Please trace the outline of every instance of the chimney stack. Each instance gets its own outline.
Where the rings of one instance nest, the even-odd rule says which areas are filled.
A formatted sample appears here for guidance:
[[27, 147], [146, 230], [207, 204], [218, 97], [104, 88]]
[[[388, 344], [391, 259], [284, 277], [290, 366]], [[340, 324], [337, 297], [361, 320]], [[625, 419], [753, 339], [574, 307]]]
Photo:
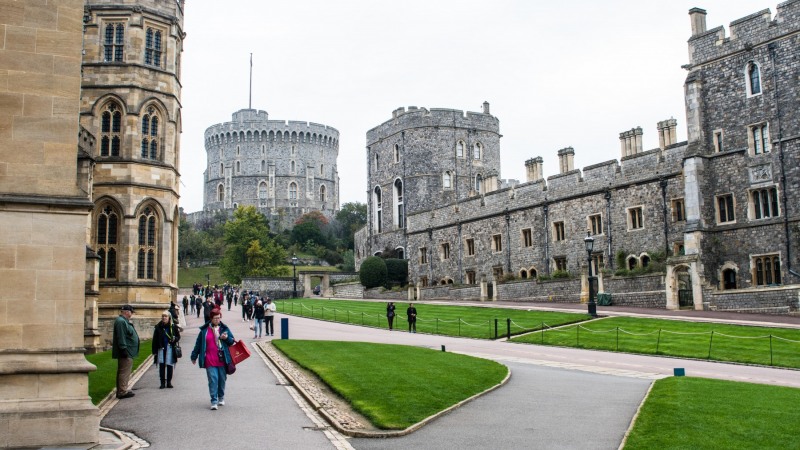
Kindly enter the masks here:
[[530, 159], [525, 162], [526, 170], [526, 182], [540, 181], [543, 177], [543, 157], [535, 157], [537, 158]]
[[696, 36], [705, 32], [706, 30], [706, 11], [700, 8], [693, 8], [689, 10], [692, 32], [692, 36]]
[[642, 138], [643, 132], [641, 127], [639, 127], [620, 133], [619, 135], [621, 146], [621, 157], [631, 156], [640, 153], [642, 150]]
[[658, 122], [657, 125], [659, 140], [659, 146], [662, 150], [671, 145], [675, 144], [677, 141], [676, 131], [677, 127], [677, 120], [671, 117], [670, 119]]
[[486, 114], [490, 114], [490, 105], [488, 101], [484, 101], [483, 104], [483, 113]]
[[574, 169], [574, 150], [572, 147], [569, 147], [558, 150], [560, 174], [566, 174]]

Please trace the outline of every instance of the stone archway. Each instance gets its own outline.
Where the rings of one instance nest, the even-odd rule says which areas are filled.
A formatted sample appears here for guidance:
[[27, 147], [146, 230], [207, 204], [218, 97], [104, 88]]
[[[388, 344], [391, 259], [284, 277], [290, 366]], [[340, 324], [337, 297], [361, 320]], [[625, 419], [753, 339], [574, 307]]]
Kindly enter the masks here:
[[666, 308], [673, 310], [684, 308], [698, 310], [703, 310], [703, 295], [701, 279], [697, 271], [697, 261], [688, 256], [684, 256], [673, 264], [667, 264], [666, 285]]

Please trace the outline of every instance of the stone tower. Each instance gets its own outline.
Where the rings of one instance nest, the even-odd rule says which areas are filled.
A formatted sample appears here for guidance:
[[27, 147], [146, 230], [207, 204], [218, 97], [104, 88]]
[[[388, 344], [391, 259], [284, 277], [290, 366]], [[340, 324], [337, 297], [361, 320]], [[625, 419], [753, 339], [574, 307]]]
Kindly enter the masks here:
[[106, 346], [111, 342], [110, 328], [122, 304], [133, 303], [138, 311], [133, 321], [141, 331], [149, 330], [162, 311], [177, 294], [177, 248], [180, 132], [181, 128], [180, 83], [181, 55], [183, 44], [183, 0], [144, 0], [138, 1], [86, 0], [84, 22], [84, 49], [80, 124], [95, 137], [92, 208], [87, 244], [99, 257], [99, 328]]

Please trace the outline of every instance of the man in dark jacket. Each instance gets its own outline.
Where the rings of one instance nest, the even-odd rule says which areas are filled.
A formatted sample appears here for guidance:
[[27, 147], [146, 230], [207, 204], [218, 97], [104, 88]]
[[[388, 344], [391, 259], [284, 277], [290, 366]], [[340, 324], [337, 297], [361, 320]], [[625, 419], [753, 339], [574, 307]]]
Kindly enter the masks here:
[[207, 324], [210, 320], [211, 311], [216, 308], [216, 305], [211, 301], [211, 297], [206, 297], [206, 299], [204, 303], [203, 304], [203, 312], [205, 321]]
[[126, 304], [121, 307], [120, 315], [115, 320], [113, 328], [112, 349], [112, 358], [118, 360], [118, 367], [116, 380], [117, 388], [116, 396], [120, 399], [133, 397], [135, 395], [128, 387], [134, 358], [139, 354], [139, 336], [130, 320], [134, 312], [134, 308], [130, 305]]
[[416, 333], [417, 311], [412, 302], [407, 309], [407, 314], [409, 325], [409, 333]]

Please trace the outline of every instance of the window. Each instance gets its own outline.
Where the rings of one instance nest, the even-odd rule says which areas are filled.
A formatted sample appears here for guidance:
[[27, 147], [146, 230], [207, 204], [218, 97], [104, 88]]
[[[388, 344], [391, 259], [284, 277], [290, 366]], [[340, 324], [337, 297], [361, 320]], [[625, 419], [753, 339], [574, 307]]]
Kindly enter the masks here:
[[323, 176], [324, 174], [324, 164], [320, 164], [319, 173], [320, 176]]
[[596, 214], [588, 217], [589, 224], [589, 228], [591, 235], [603, 235], [603, 229], [602, 218], [601, 214]]
[[159, 120], [154, 107], [150, 106], [142, 119], [142, 125], [141, 129], [142, 133], [141, 148], [141, 157], [144, 159], [152, 159], [154, 160], [158, 158], [158, 134]]
[[475, 191], [480, 194], [484, 193], [483, 192], [483, 179], [482, 177], [479, 173], [475, 178]]
[[294, 200], [298, 199], [298, 193], [297, 184], [293, 182], [292, 181], [289, 185], [289, 199]]
[[645, 254], [640, 257], [640, 263], [641, 267], [645, 268], [649, 266], [650, 262], [650, 258], [649, 256]]
[[496, 234], [492, 236], [492, 251], [495, 252], [501, 252], [503, 248], [502, 245], [502, 237], [500, 234]]
[[466, 284], [472, 285], [476, 284], [476, 274], [474, 270], [468, 270], [465, 272], [466, 276]]
[[555, 269], [557, 271], [567, 271], [567, 260], [566, 256], [559, 256], [553, 258]]
[[157, 241], [156, 237], [157, 229], [157, 222], [155, 214], [152, 208], [146, 207], [139, 216], [138, 221], [138, 249], [137, 272], [137, 278], [142, 279], [148, 279], [152, 280], [156, 279], [155, 273], [156, 267]]
[[643, 229], [643, 211], [641, 207], [628, 208], [628, 229], [630, 230]]
[[672, 200], [671, 204], [672, 208], [672, 222], [678, 222], [684, 221], [686, 220], [684, 203], [684, 199], [676, 199]]
[[119, 226], [119, 214], [113, 209], [107, 205], [102, 208], [97, 216], [96, 225], [96, 235], [95, 246], [97, 253], [100, 257], [99, 279], [117, 279], [117, 265]]
[[775, 187], [770, 187], [751, 191], [751, 200], [753, 211], [753, 217], [756, 219], [775, 217], [779, 216], [777, 188]]
[[446, 260], [450, 259], [450, 244], [448, 243], [442, 243], [440, 247], [440, 259], [442, 260]]
[[222, 163], [220, 163], [219, 168], [219, 176], [222, 177], [224, 176], [224, 164]]
[[121, 112], [119, 106], [113, 102], [109, 102], [104, 109], [101, 116], [101, 145], [100, 156], [120, 156], [121, 140]]
[[396, 251], [397, 259], [405, 259], [404, 254], [404, 248], [402, 247], [398, 247], [394, 250]]
[[673, 255], [678, 256], [683, 256], [685, 255], [685, 251], [684, 242], [681, 241], [673, 243]]
[[379, 169], [379, 156], [376, 152], [374, 159], [374, 167], [376, 171]]
[[261, 171], [262, 173], [266, 171], [266, 165], [265, 160], [262, 160], [261, 163]]
[[326, 187], [323, 185], [321, 185], [319, 191], [319, 201], [321, 202], [325, 202], [326, 200]]
[[296, 169], [296, 165], [294, 160], [293, 159], [290, 163], [290, 173], [295, 173]]
[[295, 145], [292, 145], [291, 148], [291, 155], [295, 155]]
[[237, 174], [241, 173], [241, 168], [240, 161], [236, 161], [236, 166], [235, 164]]
[[629, 256], [627, 260], [627, 266], [628, 270], [634, 270], [638, 265], [638, 259], [634, 256]]
[[427, 248], [422, 246], [419, 250], [419, 260], [420, 264], [427, 264]]
[[469, 238], [467, 239], [466, 240], [466, 255], [469, 256], [474, 256], [475, 254], [475, 245], [474, 240], [473, 238]]
[[564, 222], [554, 222], [553, 225], [554, 240], [557, 241], [561, 241], [565, 240], [565, 227]]
[[532, 230], [529, 228], [527, 228], [522, 230], [522, 243], [524, 247], [531, 247], [532, 245]]
[[217, 195], [219, 203], [224, 201], [224, 186], [221, 184], [219, 184], [217, 190]]
[[398, 163], [400, 158], [400, 148], [398, 144], [395, 144], [393, 148], [393, 161], [394, 163]]
[[723, 132], [720, 130], [718, 130], [713, 132], [713, 143], [715, 151], [716, 152], [722, 152], [724, 151], [723, 142]]
[[604, 262], [603, 253], [593, 253], [591, 258], [593, 267], [592, 266], [593, 273], [595, 277], [604, 266]]
[[403, 184], [401, 180], [397, 179], [394, 183], [394, 191], [396, 210], [395, 208], [396, 223], [395, 225], [399, 228], [404, 228], [405, 226], [404, 204], [403, 199]]
[[723, 289], [726, 290], [737, 289], [736, 278], [736, 272], [733, 268], [729, 268], [722, 271], [722, 281]]
[[452, 179], [451, 172], [447, 171], [443, 173], [443, 188], [446, 189], [451, 189], [452, 187]]
[[162, 55], [162, 33], [160, 30], [156, 30], [152, 28], [147, 28], [146, 34], [145, 51], [145, 64], [157, 67], [161, 67]]
[[776, 285], [781, 284], [780, 259], [778, 255], [766, 255], [753, 258], [754, 277], [755, 285], [760, 286]]
[[426, 287], [429, 285], [429, 281], [427, 276], [424, 276], [420, 277], [420, 283], [422, 287]]
[[752, 153], [755, 155], [770, 153], [769, 136], [767, 124], [758, 124], [750, 127], [748, 139]]
[[757, 95], [762, 93], [761, 84], [760, 69], [758, 65], [754, 62], [750, 62], [747, 66], [747, 92], [748, 96], [752, 96]]
[[236, 150], [236, 156], [240, 156], [240, 146], [237, 145]]
[[373, 193], [373, 208], [374, 230], [379, 233], [382, 231], [382, 193], [380, 187], [376, 186]]
[[104, 51], [104, 62], [123, 62], [124, 40], [124, 23], [108, 23], [105, 28]]
[[496, 266], [492, 268], [492, 270], [493, 276], [495, 280], [499, 280], [502, 279], [504, 273], [503, 268], [502, 266]]
[[527, 279], [528, 277], [528, 273], [527, 269], [521, 269], [519, 272], [519, 277], [522, 279]]
[[462, 141], [458, 141], [456, 145], [456, 155], [459, 159], [464, 157], [465, 143]]
[[259, 185], [258, 189], [259, 205], [263, 207], [267, 205], [268, 189], [267, 185], [265, 182], [261, 182]]
[[717, 202], [716, 202], [718, 217], [718, 223], [726, 223], [735, 221], [734, 208], [734, 200], [732, 194], [725, 194], [717, 197]]
[[482, 155], [482, 144], [478, 142], [474, 144], [473, 151], [473, 159], [478, 160], [480, 160]]

